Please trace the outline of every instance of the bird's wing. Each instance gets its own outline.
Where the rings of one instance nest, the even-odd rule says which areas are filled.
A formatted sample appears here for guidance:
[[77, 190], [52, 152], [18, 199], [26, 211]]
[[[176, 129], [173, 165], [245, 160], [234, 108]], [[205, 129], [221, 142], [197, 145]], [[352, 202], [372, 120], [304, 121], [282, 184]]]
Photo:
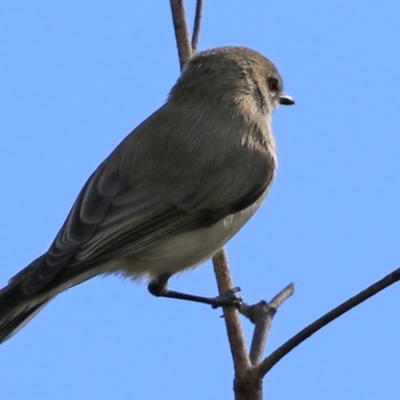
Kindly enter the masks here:
[[[195, 115], [189, 118], [180, 108], [165, 105], [133, 131], [97, 169], [84, 186], [66, 220], [47, 253], [34, 262], [13, 279], [20, 281], [21, 277], [25, 294], [34, 293], [43, 289], [58, 275], [76, 276], [109, 260], [128, 256], [165, 237], [204, 227], [227, 215], [245, 208], [256, 201], [266, 189], [269, 171], [263, 169], [263, 160], [253, 159], [261, 165], [259, 171], [252, 174], [243, 173], [249, 160], [241, 159], [240, 151], [234, 156], [233, 151], [222, 151], [226, 145], [218, 131], [223, 128], [204, 122], [202, 127]], [[221, 150], [221, 154], [211, 153], [215, 146]], [[197, 126], [197, 132], [191, 132], [193, 126]], [[207, 137], [203, 132], [208, 129]]]

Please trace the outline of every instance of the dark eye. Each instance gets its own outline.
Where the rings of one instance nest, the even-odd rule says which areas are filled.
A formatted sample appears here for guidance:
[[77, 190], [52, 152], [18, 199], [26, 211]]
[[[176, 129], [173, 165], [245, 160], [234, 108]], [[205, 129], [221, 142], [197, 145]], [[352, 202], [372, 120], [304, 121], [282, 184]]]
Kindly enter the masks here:
[[271, 77], [270, 76], [267, 80], [268, 88], [271, 93], [275, 93], [279, 92], [279, 83], [278, 79]]

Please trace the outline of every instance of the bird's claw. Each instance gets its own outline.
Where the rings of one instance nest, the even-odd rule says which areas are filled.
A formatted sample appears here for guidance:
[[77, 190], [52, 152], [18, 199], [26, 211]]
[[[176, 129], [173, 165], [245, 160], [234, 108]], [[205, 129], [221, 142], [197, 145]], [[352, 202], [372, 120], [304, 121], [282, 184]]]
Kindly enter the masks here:
[[234, 307], [238, 309], [240, 309], [243, 302], [243, 298], [234, 294], [242, 290], [238, 287], [234, 287], [228, 291], [224, 294], [218, 296], [213, 299], [211, 305], [213, 309], [219, 308], [220, 307], [229, 306]]

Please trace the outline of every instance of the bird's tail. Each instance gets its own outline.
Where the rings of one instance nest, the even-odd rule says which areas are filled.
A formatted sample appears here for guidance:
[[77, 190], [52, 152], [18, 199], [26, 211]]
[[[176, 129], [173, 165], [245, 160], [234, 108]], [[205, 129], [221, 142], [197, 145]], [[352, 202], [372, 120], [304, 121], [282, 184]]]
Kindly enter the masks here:
[[7, 340], [16, 333], [36, 315], [55, 295], [27, 296], [23, 293], [19, 285], [9, 285], [0, 290], [0, 344]]

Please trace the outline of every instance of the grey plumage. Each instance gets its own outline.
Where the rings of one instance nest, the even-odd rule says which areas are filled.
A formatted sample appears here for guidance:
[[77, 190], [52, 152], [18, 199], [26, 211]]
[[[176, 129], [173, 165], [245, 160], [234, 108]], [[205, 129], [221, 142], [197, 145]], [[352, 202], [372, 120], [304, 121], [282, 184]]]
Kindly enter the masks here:
[[165, 104], [129, 134], [91, 176], [81, 191], [65, 222], [48, 251], [12, 278], [7, 286], [0, 291], [0, 342], [6, 340], [55, 296], [64, 290], [99, 274], [114, 273], [157, 281], [188, 268], [197, 266], [209, 258], [234, 235], [255, 212], [265, 197], [273, 178], [276, 165], [275, 145], [270, 126], [271, 112], [279, 103], [292, 104], [291, 98], [282, 94], [282, 80], [274, 65], [260, 54], [249, 49], [237, 47], [224, 47], [200, 53], [188, 63]]

